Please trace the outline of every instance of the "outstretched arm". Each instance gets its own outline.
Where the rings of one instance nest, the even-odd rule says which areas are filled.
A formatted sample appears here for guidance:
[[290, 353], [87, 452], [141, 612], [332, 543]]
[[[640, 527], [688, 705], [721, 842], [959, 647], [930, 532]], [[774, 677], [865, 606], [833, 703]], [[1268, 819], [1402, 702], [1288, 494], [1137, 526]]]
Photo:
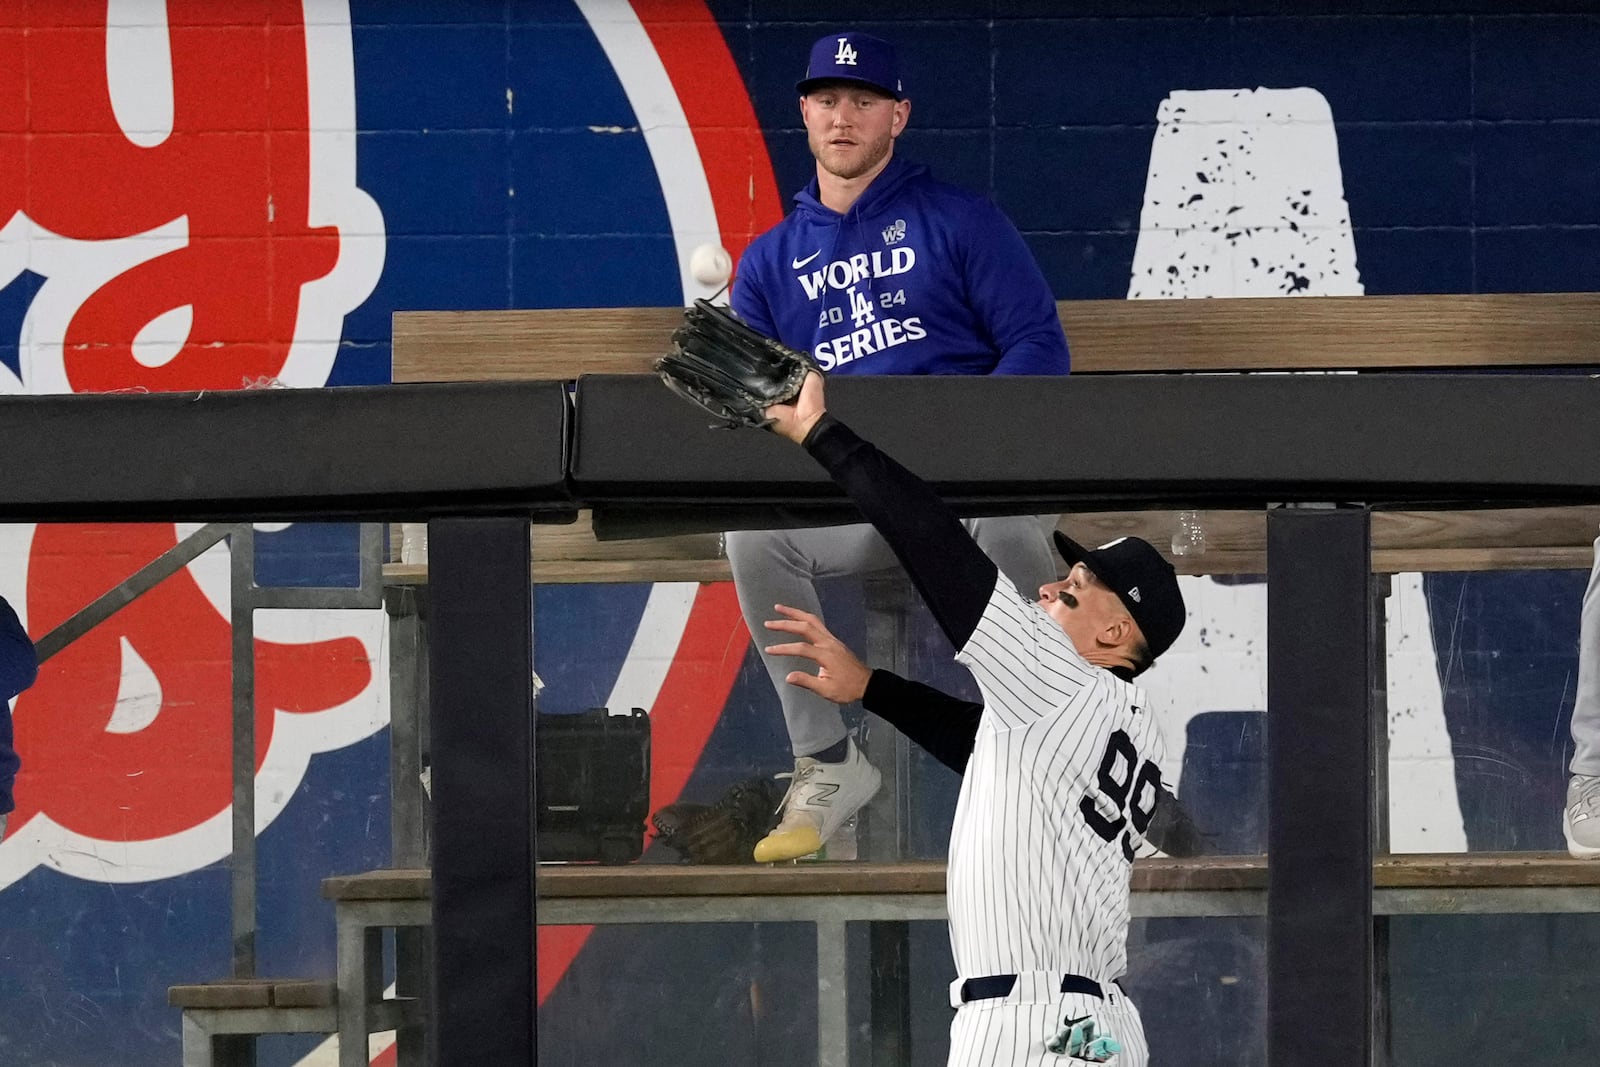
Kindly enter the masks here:
[[1000, 578], [998, 568], [972, 539], [954, 513], [926, 483], [826, 412], [822, 376], [811, 374], [794, 404], [774, 405], [766, 410], [773, 431], [803, 446], [824, 467], [889, 544], [954, 648], [964, 648], [979, 622]]
[[974, 746], [983, 705], [965, 700], [883, 670], [870, 670], [843, 642], [833, 635], [816, 615], [781, 604], [774, 607], [784, 617], [765, 621], [767, 629], [796, 636], [797, 640], [766, 647], [769, 654], [809, 658], [821, 667], [816, 675], [801, 670], [789, 673], [786, 682], [812, 691], [837, 704], [861, 702], [866, 709], [880, 716], [953, 771], [963, 773]]

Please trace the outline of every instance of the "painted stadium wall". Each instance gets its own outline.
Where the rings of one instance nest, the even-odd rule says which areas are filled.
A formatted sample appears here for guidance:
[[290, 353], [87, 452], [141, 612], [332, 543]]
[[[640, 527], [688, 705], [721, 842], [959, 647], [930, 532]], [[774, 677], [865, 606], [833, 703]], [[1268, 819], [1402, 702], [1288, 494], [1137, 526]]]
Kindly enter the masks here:
[[[714, 240], [735, 254], [779, 217], [812, 170], [792, 88], [813, 38], [848, 25], [896, 40], [914, 112], [898, 151], [996, 199], [1024, 233], [1059, 299], [1594, 290], [1600, 281], [1600, 18], [1501, 14], [1467, 2], [1432, 14], [1252, 15], [1250, 5], [1144, 4], [1134, 16], [1096, 17], [1123, 5], [927, 2], [862, 23], [858, 5], [623, 0], [3, 0], [0, 4], [0, 390], [12, 393], [334, 386], [388, 381], [390, 316], [395, 310], [672, 305], [709, 292], [687, 269], [691, 249]], [[178, 1060], [178, 1013], [164, 1005], [166, 986], [228, 973], [229, 560], [220, 546], [55, 658], [14, 707], [23, 771], [0, 862], [0, 1064], [172, 1064]], [[1390, 602], [1391, 822], [1396, 850], [1558, 848], [1583, 573], [1399, 576]], [[334, 929], [320, 878], [382, 865], [388, 856], [387, 655], [383, 612], [284, 610], [257, 614], [260, 972], [331, 977]], [[552, 1063], [815, 1063], [811, 929], [785, 926], [544, 931], [540, 957], [541, 1046]], [[542, 587], [536, 600], [544, 710], [642, 705], [655, 716], [654, 802], [711, 798], [736, 779], [786, 769], [781, 718], [726, 586]], [[1396, 920], [1391, 931], [1395, 1063], [1451, 1065], [1509, 1032], [1549, 1063], [1593, 1062], [1600, 1039], [1594, 1015], [1600, 926], [1585, 917]], [[1172, 779], [1230, 849], [1259, 848], [1265, 592], [1258, 582], [1185, 579], [1195, 618], [1150, 682], [1167, 715]], [[1196, 1067], [1261, 1063], [1263, 923], [1151, 919], [1134, 923], [1131, 979], [1159, 1061]], [[169, 525], [0, 527], [0, 591], [40, 636], [190, 532]], [[285, 586], [353, 581], [355, 530], [300, 524], [258, 531], [258, 582]], [[916, 1063], [944, 1062], [949, 959], [942, 928], [923, 923], [914, 943]], [[957, 782], [936, 764], [915, 763], [918, 855], [941, 856]], [[965, 683], [924, 619], [911, 650], [920, 673], [955, 687]], [[332, 1062], [314, 1038], [264, 1041], [269, 1066]], [[858, 589], [828, 588], [829, 619], [848, 637], [864, 631]]]

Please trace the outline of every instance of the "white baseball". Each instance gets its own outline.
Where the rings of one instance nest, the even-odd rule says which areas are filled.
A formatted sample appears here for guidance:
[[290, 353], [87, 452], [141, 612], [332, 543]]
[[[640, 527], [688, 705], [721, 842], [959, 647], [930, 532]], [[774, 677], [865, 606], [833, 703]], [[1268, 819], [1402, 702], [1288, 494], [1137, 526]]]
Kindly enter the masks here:
[[721, 244], [704, 243], [695, 247], [691, 254], [689, 264], [691, 275], [699, 284], [709, 287], [721, 286], [729, 279], [732, 269], [731, 255]]

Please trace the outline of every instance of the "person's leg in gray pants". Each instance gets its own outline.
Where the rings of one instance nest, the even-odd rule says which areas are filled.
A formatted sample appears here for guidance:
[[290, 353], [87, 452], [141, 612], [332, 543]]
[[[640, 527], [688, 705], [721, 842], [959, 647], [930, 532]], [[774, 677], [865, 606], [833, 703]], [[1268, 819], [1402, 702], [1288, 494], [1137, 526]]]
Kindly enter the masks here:
[[[818, 695], [784, 681], [791, 671], [815, 672], [818, 666], [806, 658], [773, 656], [760, 652], [781, 703], [796, 760], [779, 824], [753, 850], [757, 862], [780, 862], [814, 853], [878, 791], [882, 777], [850, 741], [838, 706]], [[818, 579], [896, 571], [899, 566], [887, 544], [871, 526], [864, 525], [779, 531], [732, 532], [726, 535], [726, 548], [743, 614], [758, 650], [779, 641], [763, 624], [776, 616], [775, 603], [821, 615], [814, 583]], [[1056, 578], [1056, 567], [1047, 532], [1055, 523], [1033, 515], [965, 520], [964, 525], [1005, 576], [1029, 594]]]
[[1572, 777], [1569, 783], [1563, 826], [1571, 855], [1581, 858], [1600, 858], [1600, 538], [1595, 543], [1595, 558], [1581, 607], [1578, 681], [1571, 726], [1575, 750], [1570, 766]]

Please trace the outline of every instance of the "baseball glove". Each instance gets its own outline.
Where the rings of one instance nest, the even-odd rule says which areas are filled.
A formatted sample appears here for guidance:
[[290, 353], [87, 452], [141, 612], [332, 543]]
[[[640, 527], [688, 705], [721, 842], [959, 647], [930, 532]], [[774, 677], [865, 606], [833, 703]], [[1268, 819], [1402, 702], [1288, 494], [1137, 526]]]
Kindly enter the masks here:
[[714, 804], [676, 803], [665, 806], [650, 816], [655, 838], [680, 855], [682, 862], [692, 864], [753, 864], [753, 847], [769, 832], [775, 821], [775, 810], [782, 798], [782, 792], [777, 783], [769, 779], [751, 778], [733, 785]]
[[684, 314], [684, 323], [673, 332], [671, 350], [655, 362], [654, 368], [671, 389], [715, 418], [714, 428], [767, 427], [772, 422], [765, 416], [765, 408], [795, 399], [809, 372], [822, 370], [808, 353], [793, 349], [750, 328], [726, 309], [699, 298]]

